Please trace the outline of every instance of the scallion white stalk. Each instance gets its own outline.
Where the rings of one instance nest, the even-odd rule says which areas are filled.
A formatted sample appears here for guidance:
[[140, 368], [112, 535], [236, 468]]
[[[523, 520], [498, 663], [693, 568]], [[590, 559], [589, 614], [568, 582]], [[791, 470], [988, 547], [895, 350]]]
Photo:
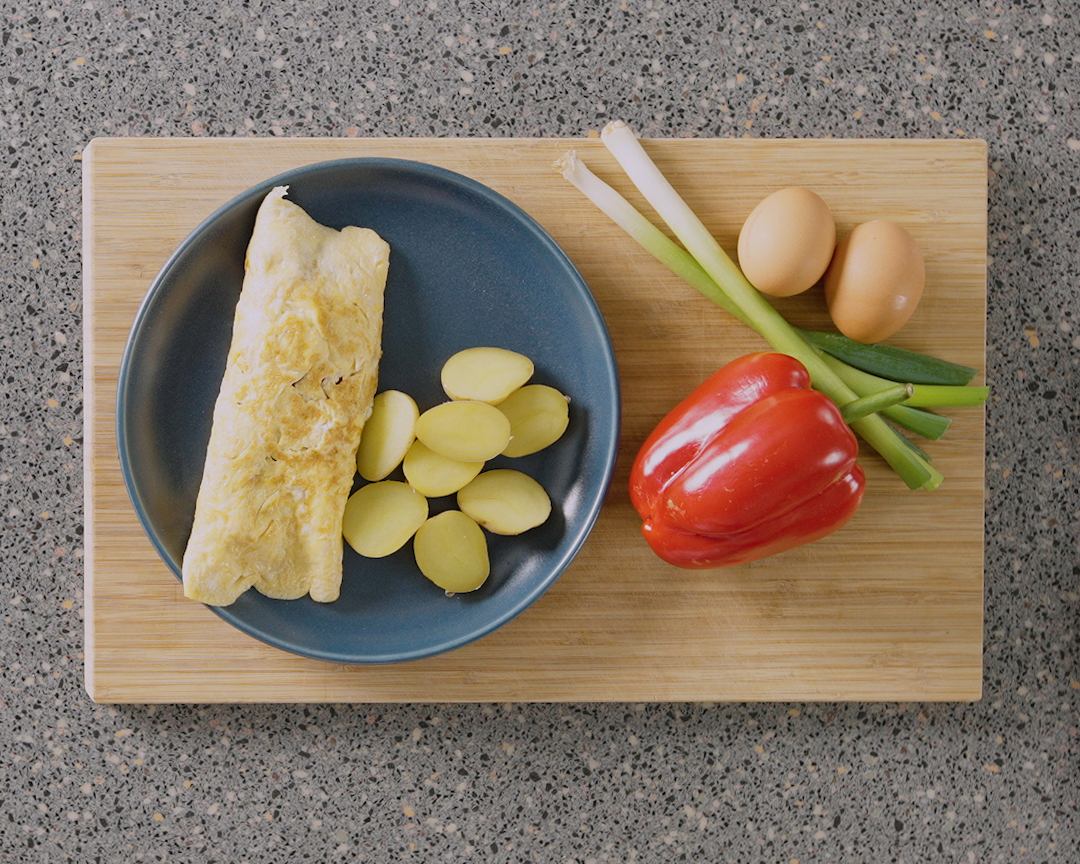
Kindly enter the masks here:
[[751, 326], [740, 310], [695, 260], [692, 256], [662, 232], [617, 191], [594, 174], [577, 156], [576, 152], [571, 150], [557, 160], [554, 166], [561, 172], [563, 177], [580, 191], [606, 215], [655, 258], [709, 299], [719, 305], [747, 326]]

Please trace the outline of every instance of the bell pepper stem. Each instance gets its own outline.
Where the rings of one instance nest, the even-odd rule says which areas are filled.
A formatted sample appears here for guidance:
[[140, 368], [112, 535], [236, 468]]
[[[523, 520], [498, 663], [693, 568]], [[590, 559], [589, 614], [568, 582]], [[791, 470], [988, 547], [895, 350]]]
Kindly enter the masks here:
[[914, 385], [908, 384], [896, 384], [890, 387], [868, 395], [852, 400], [841, 407], [841, 415], [844, 422], [849, 424], [858, 419], [877, 412], [910, 399], [914, 391]]

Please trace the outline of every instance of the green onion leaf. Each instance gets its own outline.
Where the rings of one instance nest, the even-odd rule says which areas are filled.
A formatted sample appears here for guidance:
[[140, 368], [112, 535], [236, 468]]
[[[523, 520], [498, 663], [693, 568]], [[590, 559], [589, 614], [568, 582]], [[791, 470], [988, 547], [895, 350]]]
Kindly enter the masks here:
[[976, 373], [976, 369], [905, 349], [882, 344], [869, 345], [860, 343], [838, 333], [801, 331], [807, 341], [834, 357], [858, 369], [895, 381], [910, 382], [914, 384], [963, 386], [969, 383]]
[[[989, 387], [979, 386], [913, 385], [913, 395], [904, 404], [909, 407], [918, 408], [941, 407], [969, 407], [982, 405], [988, 399]], [[880, 391], [893, 386], [895, 382], [875, 376], [850, 366], [830, 355], [821, 352], [821, 358], [849, 387], [872, 392]]]

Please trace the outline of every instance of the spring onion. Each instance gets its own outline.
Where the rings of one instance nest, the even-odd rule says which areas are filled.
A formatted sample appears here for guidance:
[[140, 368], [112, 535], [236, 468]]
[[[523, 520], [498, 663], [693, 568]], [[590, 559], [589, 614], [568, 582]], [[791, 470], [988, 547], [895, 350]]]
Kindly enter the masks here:
[[[856, 395], [809, 345], [753, 287], [647, 155], [635, 135], [624, 123], [616, 122], [608, 125], [601, 134], [601, 139], [638, 189], [695, 259], [734, 305], [739, 308], [749, 323], [777, 350], [795, 357], [807, 368], [815, 387], [841, 405], [857, 399]], [[904, 444], [879, 415], [873, 414], [854, 421], [853, 427], [888, 463], [912, 489], [934, 489], [942, 482], [942, 475], [921, 457]]]
[[[690, 254], [671, 240], [619, 193], [589, 170], [577, 157], [575, 151], [569, 151], [554, 163], [565, 179], [578, 189], [648, 252], [707, 298], [723, 308], [747, 326], [751, 326], [748, 320]], [[951, 422], [948, 418], [904, 405], [892, 405], [881, 412], [895, 423], [928, 439], [938, 439], [945, 433]], [[860, 396], [865, 396], [879, 388], [876, 380], [869, 389], [864, 382], [847, 384]]]

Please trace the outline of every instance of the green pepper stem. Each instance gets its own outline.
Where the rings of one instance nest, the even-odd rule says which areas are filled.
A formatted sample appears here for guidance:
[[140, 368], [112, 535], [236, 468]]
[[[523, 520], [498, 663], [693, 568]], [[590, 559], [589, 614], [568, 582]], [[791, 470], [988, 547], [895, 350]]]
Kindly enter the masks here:
[[851, 423], [856, 420], [910, 399], [914, 390], [913, 385], [908, 384], [896, 384], [889, 388], [852, 400], [841, 407], [841, 415], [845, 423]]

